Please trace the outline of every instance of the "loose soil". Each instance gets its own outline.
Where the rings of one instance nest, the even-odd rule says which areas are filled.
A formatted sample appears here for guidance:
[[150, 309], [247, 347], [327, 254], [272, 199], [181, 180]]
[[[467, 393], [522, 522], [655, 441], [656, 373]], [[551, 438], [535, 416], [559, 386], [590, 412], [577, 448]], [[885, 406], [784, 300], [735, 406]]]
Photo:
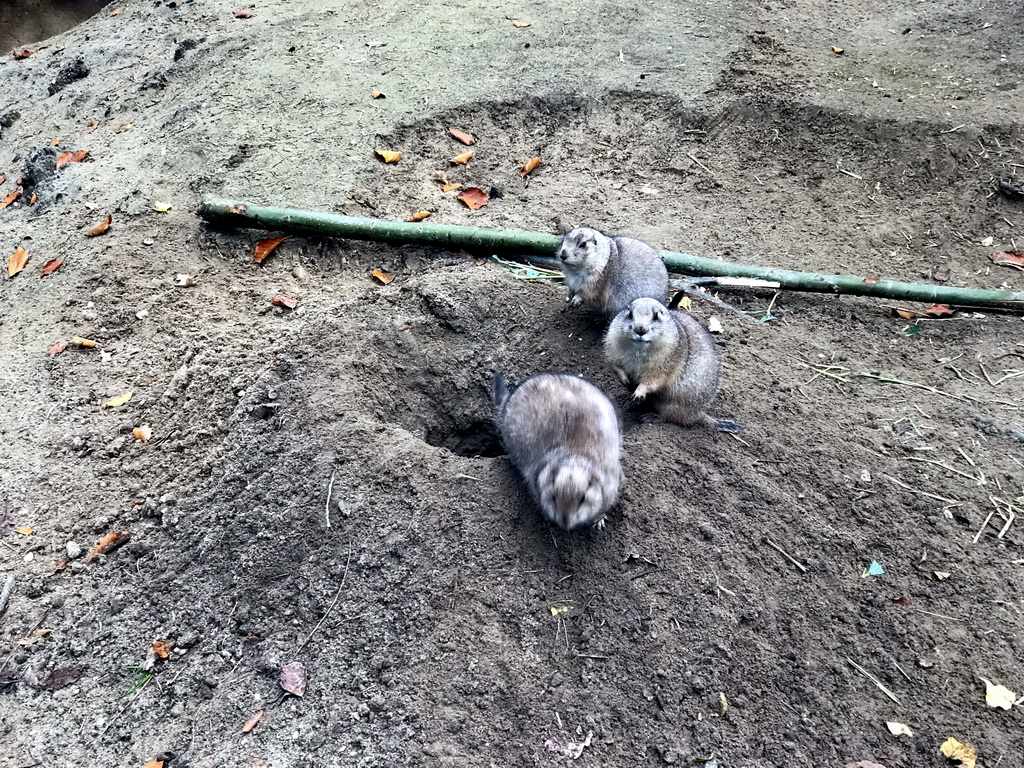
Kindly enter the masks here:
[[[725, 380], [715, 413], [747, 425], [740, 438], [668, 426], [637, 411], [601, 359], [599, 320], [564, 303], [560, 284], [519, 279], [485, 254], [290, 237], [260, 266], [251, 259], [258, 232], [210, 230], [194, 214], [202, 193], [396, 220], [430, 209], [432, 221], [552, 232], [583, 222], [677, 250], [771, 266], [1022, 290], [1021, 272], [990, 264], [994, 250], [1023, 250], [1024, 205], [993, 193], [994, 181], [1024, 170], [1019, 32], [1024, 12], [1018, 0], [832, 2], [583, 4], [368, 4], [273, 0], [244, 7], [219, 0], [126, 1], [0, 65], [0, 197], [21, 189], [24, 197], [0, 212], [2, 254], [25, 247], [29, 266], [0, 285], [0, 573], [15, 580], [0, 626], [0, 765], [263, 766], [838, 766], [867, 759], [890, 768], [951, 765], [938, 751], [949, 736], [975, 745], [983, 766], [1017, 766], [1024, 751], [1023, 711], [987, 708], [983, 678], [1023, 691], [1022, 560], [1024, 474], [1024, 326], [1019, 315], [961, 310], [952, 319], [899, 318], [885, 301], [769, 293], [724, 295], [763, 323], [721, 314]], [[540, 369], [585, 374], [619, 402], [624, 426], [624, 492], [605, 529], [566, 534], [542, 522], [517, 479], [492, 428], [487, 381], [496, 369], [516, 380]], [[471, 213], [432, 179], [436, 172], [492, 192], [489, 206]], [[282, 666], [298, 661], [309, 673], [304, 697], [285, 695], [276, 682]], [[475, 158], [459, 167], [449, 126], [476, 134]], [[129, 542], [87, 563], [85, 555], [109, 531], [132, 531]], [[99, 342], [47, 355], [50, 345], [75, 335]], [[56, 155], [79, 148], [90, 157], [54, 172]], [[169, 658], [146, 663], [154, 639], [173, 643]], [[516, 168], [536, 154], [544, 163], [524, 181]], [[397, 165], [380, 164], [373, 149], [401, 150]], [[886, 720], [908, 724], [915, 736], [891, 736]], [[294, 311], [270, 304], [282, 292], [300, 300]], [[109, 214], [114, 222], [103, 236], [84, 236]], [[374, 268], [396, 276], [386, 287], [370, 278]], [[258, 709], [266, 714], [248, 735], [241, 728]], [[146, 423], [154, 438], [139, 443], [131, 431]], [[51, 258], [65, 259], [53, 275], [39, 276]], [[127, 405], [100, 405], [131, 390]]]

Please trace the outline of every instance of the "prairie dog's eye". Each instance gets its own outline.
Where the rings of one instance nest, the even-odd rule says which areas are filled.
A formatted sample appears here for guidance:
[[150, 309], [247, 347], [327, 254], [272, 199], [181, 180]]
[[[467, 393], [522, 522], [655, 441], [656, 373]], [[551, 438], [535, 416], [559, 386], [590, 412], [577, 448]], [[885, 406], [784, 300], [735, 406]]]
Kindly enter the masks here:
[[627, 319], [631, 320], [635, 319], [631, 310], [630, 309], [628, 312], [627, 310]]

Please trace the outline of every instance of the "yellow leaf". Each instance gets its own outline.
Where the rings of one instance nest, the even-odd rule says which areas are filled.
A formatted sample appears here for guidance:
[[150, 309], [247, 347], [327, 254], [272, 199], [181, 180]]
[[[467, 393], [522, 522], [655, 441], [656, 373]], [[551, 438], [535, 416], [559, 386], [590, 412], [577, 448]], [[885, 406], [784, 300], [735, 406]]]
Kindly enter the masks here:
[[961, 760], [962, 765], [961, 768], [975, 768], [977, 759], [977, 755], [974, 747], [970, 744], [961, 742], [954, 738], [950, 737], [940, 747], [942, 754], [949, 758]]
[[142, 442], [148, 441], [152, 436], [152, 430], [150, 426], [145, 424], [141, 426], [133, 429], [133, 436], [138, 440]]
[[133, 395], [133, 391], [128, 391], [128, 392], [110, 399], [101, 406], [104, 407], [118, 407], [122, 406], [131, 400]]
[[74, 336], [71, 341], [73, 343], [79, 346], [89, 348], [93, 348], [97, 346], [97, 342], [77, 336]]
[[24, 248], [18, 247], [9, 259], [8, 268], [8, 275], [11, 277], [24, 269], [28, 261], [28, 255]]
[[379, 150], [375, 150], [375, 153], [383, 159], [385, 163], [391, 164], [392, 163], [396, 163], [402, 158], [402, 153], [397, 151]]
[[386, 285], [394, 280], [394, 276], [385, 273], [379, 269], [373, 269], [371, 275], [383, 284]]
[[24, 535], [30, 535], [34, 532], [34, 528], [30, 527], [20, 527], [15, 529], [17, 533]]
[[551, 606], [549, 609], [552, 616], [557, 616], [561, 614], [569, 612], [571, 610], [570, 606], [564, 605], [562, 606]]
[[442, 192], [447, 192], [459, 189], [462, 185], [459, 183], [449, 183], [443, 184], [440, 188]]
[[891, 734], [895, 736], [904, 735], [911, 737], [913, 736], [913, 732], [907, 725], [897, 722], [887, 721], [886, 725]]
[[172, 208], [172, 204], [158, 201], [155, 201], [153, 207], [155, 211], [162, 212], [169, 212]]
[[1007, 688], [1001, 685], [996, 685], [984, 678], [981, 678], [986, 685], [986, 701], [989, 707], [1010, 710], [1016, 700], [1017, 695]]
[[541, 165], [541, 161], [539, 157], [531, 157], [523, 166], [519, 176], [524, 177]]
[[119, 133], [125, 132], [130, 130], [133, 128], [133, 124], [129, 122], [123, 124], [118, 128], [116, 132]]
[[451, 159], [451, 162], [457, 164], [466, 164], [473, 157], [474, 153], [472, 150], [468, 150], [468, 151], [459, 155]]
[[431, 211], [419, 211], [411, 216], [408, 220], [410, 222], [417, 222], [427, 218], [431, 215]]

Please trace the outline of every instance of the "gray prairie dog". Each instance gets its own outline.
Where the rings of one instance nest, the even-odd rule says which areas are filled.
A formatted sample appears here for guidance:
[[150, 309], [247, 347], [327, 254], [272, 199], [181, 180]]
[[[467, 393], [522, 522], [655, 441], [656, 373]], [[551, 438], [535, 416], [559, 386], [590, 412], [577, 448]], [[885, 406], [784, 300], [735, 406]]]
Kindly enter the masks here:
[[619, 422], [614, 405], [601, 390], [581, 378], [565, 374], [542, 373], [527, 378], [512, 389], [499, 372], [494, 378], [493, 397], [496, 408], [496, 423], [509, 456], [546, 519], [567, 530], [590, 524], [602, 525], [605, 514], [617, 499], [621, 479]]
[[624, 384], [635, 386], [633, 397], [639, 400], [652, 395], [660, 415], [667, 421], [684, 426], [705, 426], [723, 432], [738, 432], [742, 427], [734, 421], [714, 419], [705, 411], [719, 388], [720, 360], [717, 347], [712, 337], [700, 322], [687, 313], [669, 309], [653, 299], [643, 298], [636, 300], [613, 319], [606, 334], [604, 345], [607, 358]]
[[556, 251], [568, 290], [567, 300], [576, 305], [584, 304], [611, 318], [625, 309], [637, 298], [646, 297], [665, 303], [668, 296], [668, 274], [662, 258], [656, 250], [642, 240], [626, 237], [612, 237], [589, 227], [576, 227], [563, 236]]

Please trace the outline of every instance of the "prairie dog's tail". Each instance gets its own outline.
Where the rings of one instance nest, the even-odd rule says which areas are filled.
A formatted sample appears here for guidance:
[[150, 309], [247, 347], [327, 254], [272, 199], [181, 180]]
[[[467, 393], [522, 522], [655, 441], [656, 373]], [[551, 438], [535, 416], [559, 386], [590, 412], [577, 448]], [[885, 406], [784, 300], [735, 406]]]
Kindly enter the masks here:
[[679, 310], [680, 305], [687, 297], [685, 290], [678, 290], [672, 297], [668, 305], [668, 309], [673, 310]]
[[501, 408], [507, 400], [511, 391], [504, 375], [500, 372], [495, 372], [492, 383], [492, 400], [496, 407]]

